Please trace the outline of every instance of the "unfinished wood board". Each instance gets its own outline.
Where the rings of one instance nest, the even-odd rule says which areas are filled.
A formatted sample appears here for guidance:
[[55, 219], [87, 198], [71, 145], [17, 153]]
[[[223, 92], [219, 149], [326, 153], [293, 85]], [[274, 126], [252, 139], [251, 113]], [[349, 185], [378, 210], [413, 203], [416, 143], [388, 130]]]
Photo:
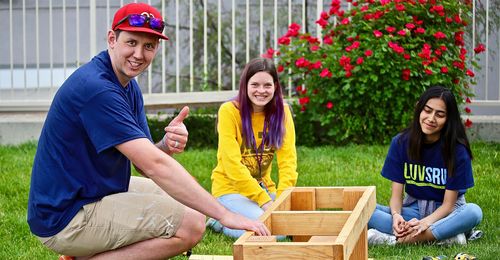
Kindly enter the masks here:
[[264, 259], [337, 259], [364, 260], [368, 259], [366, 231], [369, 218], [375, 208], [376, 202], [375, 186], [365, 187], [301, 187], [291, 188], [283, 192], [278, 199], [260, 218], [270, 230], [272, 235], [280, 235], [293, 236], [293, 242], [274, 242], [266, 238], [261, 242], [257, 242], [253, 232], [247, 232], [233, 244], [233, 258], [239, 260]]

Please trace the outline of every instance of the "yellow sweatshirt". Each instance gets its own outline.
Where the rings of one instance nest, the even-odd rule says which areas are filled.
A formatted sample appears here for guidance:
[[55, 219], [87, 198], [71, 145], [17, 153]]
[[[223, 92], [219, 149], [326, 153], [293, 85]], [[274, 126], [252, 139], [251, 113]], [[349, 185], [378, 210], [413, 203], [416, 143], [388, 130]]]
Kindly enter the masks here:
[[[298, 175], [296, 171], [297, 163], [297, 159], [295, 143], [295, 132], [292, 115], [289, 107], [285, 104], [285, 133], [282, 147], [276, 151], [275, 149], [266, 146], [264, 150], [261, 169], [262, 174], [259, 173], [259, 169], [254, 149], [246, 146], [242, 136], [242, 123], [239, 110], [232, 102], [227, 102], [221, 105], [218, 114], [218, 142], [217, 165], [213, 171], [211, 176], [212, 184], [212, 193], [215, 197], [219, 197], [223, 195], [237, 193], [245, 196], [254, 201], [260, 206], [272, 200], [267, 193], [259, 184], [259, 180], [262, 180], [271, 193], [277, 193], [278, 197], [283, 190], [296, 185]], [[257, 147], [259, 147], [262, 141], [262, 133], [265, 116], [264, 112], [252, 113], [252, 125]], [[277, 189], [275, 184], [271, 178], [272, 162], [276, 152], [279, 172], [279, 184]]]

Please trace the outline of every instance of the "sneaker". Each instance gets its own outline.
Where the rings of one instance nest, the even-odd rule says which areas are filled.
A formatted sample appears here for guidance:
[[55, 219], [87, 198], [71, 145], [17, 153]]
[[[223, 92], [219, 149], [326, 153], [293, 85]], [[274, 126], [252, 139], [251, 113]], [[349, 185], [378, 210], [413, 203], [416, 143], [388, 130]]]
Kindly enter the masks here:
[[471, 232], [467, 234], [467, 240], [471, 241], [481, 238], [483, 234], [484, 233], [480, 230], [473, 229], [472, 231], [471, 229]]
[[221, 232], [223, 228], [222, 224], [220, 224], [220, 222], [212, 218], [208, 218], [208, 220], [206, 222], [206, 227], [211, 229], [216, 232]]
[[367, 237], [369, 246], [370, 245], [395, 245], [396, 243], [396, 238], [395, 236], [384, 233], [381, 232], [375, 229], [369, 229], [367, 232]]
[[441, 240], [437, 242], [437, 245], [442, 245], [449, 246], [455, 244], [461, 245], [465, 245], [467, 244], [465, 235], [462, 233], [459, 234], [453, 237], [447, 239]]

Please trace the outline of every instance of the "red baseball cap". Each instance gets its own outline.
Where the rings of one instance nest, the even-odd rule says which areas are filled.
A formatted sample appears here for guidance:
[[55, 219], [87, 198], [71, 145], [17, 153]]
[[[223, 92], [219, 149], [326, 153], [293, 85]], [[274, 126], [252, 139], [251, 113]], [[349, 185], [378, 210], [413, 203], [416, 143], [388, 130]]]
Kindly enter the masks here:
[[134, 26], [130, 25], [128, 17], [131, 15], [142, 15], [148, 17], [149, 19], [153, 18], [160, 19], [163, 24], [163, 19], [160, 12], [156, 9], [148, 4], [142, 3], [130, 3], [123, 6], [119, 9], [115, 13], [112, 25], [112, 30], [119, 30], [128, 31], [143, 32], [152, 34], [156, 35], [165, 40], [170, 39], [160, 31], [151, 28], [150, 20], [146, 21], [140, 26], [136, 25]]

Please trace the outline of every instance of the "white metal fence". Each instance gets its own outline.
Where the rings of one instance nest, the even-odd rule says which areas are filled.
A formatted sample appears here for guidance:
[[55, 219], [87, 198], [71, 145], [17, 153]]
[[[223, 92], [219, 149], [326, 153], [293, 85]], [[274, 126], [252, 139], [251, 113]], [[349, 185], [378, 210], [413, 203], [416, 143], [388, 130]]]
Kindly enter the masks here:
[[[221, 102], [235, 95], [241, 66], [251, 58], [260, 55], [269, 47], [277, 48], [277, 39], [286, 32], [288, 26], [292, 21], [300, 24], [310, 32], [319, 36], [320, 32], [314, 22], [322, 10], [328, 8], [330, 1], [311, 0], [149, 0], [148, 3], [157, 7], [167, 22], [166, 34], [170, 36], [170, 41], [162, 43], [161, 49], [152, 66], [138, 78], [144, 94], [146, 105], [151, 107], [190, 103], [202, 103]], [[0, 4], [0, 15], [5, 22], [0, 23], [0, 32], [2, 36], [0, 43], [0, 111], [46, 110], [56, 90], [70, 73], [106, 47], [105, 37], [115, 10], [128, 1], [118, 0], [2, 0]], [[500, 115], [500, 32], [490, 30], [490, 14], [499, 8], [491, 8], [488, 0], [479, 2], [474, 0], [474, 18], [471, 27], [474, 35], [470, 52], [477, 42], [485, 43], [487, 51], [482, 54], [480, 64], [483, 70], [476, 72], [478, 83], [475, 87], [475, 105], [486, 110], [493, 109], [493, 114]], [[344, 2], [345, 8], [350, 9], [350, 3]], [[292, 95], [291, 88], [287, 87], [287, 94]], [[478, 19], [487, 22], [479, 23]]]

